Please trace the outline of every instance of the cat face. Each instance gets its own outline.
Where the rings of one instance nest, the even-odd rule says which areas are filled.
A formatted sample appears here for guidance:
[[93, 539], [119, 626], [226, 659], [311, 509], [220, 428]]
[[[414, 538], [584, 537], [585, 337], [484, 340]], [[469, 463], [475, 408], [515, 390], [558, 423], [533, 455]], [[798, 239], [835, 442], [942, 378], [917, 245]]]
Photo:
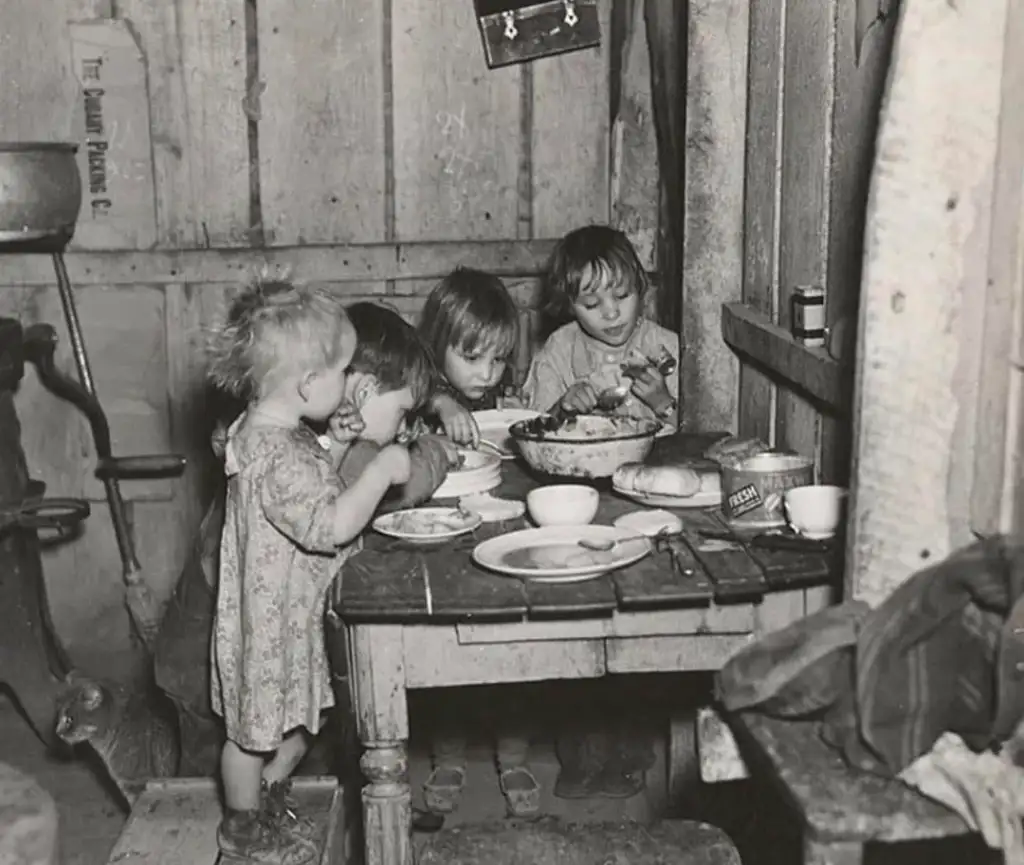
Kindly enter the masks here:
[[58, 700], [57, 709], [56, 734], [65, 742], [72, 745], [87, 741], [102, 731], [106, 724], [110, 706], [113, 698], [107, 689], [97, 681], [82, 677], [73, 673], [68, 676], [69, 687]]

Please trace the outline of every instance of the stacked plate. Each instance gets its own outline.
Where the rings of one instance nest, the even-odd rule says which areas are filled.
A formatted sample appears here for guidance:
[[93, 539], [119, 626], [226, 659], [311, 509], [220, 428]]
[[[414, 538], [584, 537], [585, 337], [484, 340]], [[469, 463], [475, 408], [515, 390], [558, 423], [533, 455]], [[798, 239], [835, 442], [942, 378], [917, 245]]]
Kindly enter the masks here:
[[475, 493], [488, 491], [498, 486], [501, 481], [501, 458], [493, 453], [484, 451], [462, 450], [463, 466], [458, 470], [449, 472], [447, 478], [435, 492], [432, 498], [439, 499], [459, 498]]

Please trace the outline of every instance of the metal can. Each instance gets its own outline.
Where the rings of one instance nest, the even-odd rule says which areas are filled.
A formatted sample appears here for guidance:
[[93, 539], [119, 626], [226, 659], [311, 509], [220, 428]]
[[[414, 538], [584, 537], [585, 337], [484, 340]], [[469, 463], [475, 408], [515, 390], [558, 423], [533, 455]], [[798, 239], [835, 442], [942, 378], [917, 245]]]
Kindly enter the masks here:
[[795, 287], [791, 300], [791, 332], [796, 341], [808, 347], [824, 347], [826, 337], [825, 291], [821, 286], [805, 285]]

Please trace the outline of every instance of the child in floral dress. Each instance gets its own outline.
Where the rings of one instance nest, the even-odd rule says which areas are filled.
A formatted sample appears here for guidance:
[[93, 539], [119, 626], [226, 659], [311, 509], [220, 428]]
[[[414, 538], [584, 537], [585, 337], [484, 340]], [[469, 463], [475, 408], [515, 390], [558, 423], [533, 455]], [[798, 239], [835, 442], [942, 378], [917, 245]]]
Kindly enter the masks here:
[[[287, 782], [333, 701], [323, 628], [324, 601], [332, 579], [388, 489], [409, 479], [409, 451], [395, 444], [383, 449], [347, 487], [340, 482], [337, 467], [360, 424], [356, 411], [342, 409], [347, 369], [358, 339], [341, 305], [328, 294], [278, 281], [250, 286], [235, 302], [212, 347], [210, 377], [214, 383], [247, 401], [247, 408], [228, 430], [225, 454], [227, 484], [212, 651], [211, 703], [223, 720], [227, 739], [220, 758], [226, 812], [218, 829], [218, 844], [225, 857], [260, 863], [304, 864], [318, 857], [310, 821], [288, 819], [274, 806], [276, 788]], [[330, 435], [318, 438], [305, 421], [329, 422]]]
[[[569, 232], [556, 246], [546, 286], [546, 312], [564, 324], [552, 333], [532, 361], [523, 392], [530, 408], [548, 412], [556, 407], [581, 413], [594, 410], [602, 390], [620, 387], [628, 393], [614, 413], [660, 421], [667, 432], [678, 425], [678, 382], [679, 335], [643, 317], [643, 299], [648, 286], [647, 276], [630, 241], [622, 232], [607, 226], [592, 225]], [[576, 722], [566, 728], [556, 743], [561, 770], [554, 792], [561, 798], [629, 797], [644, 788], [644, 771], [654, 762], [651, 747], [622, 710], [622, 697], [608, 693], [607, 683], [599, 682], [588, 688], [602, 705], [571, 713]]]

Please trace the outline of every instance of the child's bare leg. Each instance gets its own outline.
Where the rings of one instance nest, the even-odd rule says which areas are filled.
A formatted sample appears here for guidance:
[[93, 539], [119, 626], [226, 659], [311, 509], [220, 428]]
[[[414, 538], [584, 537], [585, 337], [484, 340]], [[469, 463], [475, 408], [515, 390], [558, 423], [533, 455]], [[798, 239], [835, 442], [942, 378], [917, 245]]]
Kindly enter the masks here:
[[235, 811], [253, 811], [259, 809], [261, 781], [265, 760], [262, 754], [246, 751], [233, 742], [227, 741], [222, 749], [221, 760], [221, 770], [226, 808]]
[[283, 781], [290, 777], [310, 748], [310, 737], [303, 728], [296, 728], [285, 736], [273, 757], [264, 767], [262, 771], [262, 778], [269, 785]]
[[428, 811], [437, 814], [451, 813], [457, 809], [465, 781], [466, 753], [467, 742], [463, 736], [449, 735], [434, 739], [432, 757], [433, 769], [424, 785], [424, 800]]

